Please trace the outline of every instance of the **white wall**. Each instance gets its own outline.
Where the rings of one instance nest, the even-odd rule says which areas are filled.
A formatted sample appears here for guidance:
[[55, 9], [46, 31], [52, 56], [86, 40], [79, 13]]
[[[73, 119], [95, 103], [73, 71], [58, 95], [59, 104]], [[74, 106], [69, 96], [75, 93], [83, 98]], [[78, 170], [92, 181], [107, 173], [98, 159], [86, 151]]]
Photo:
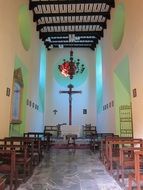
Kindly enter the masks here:
[[[131, 91], [131, 95], [132, 95], [132, 91], [135, 87], [137, 90], [137, 97], [134, 98], [132, 97], [133, 121], [134, 137], [143, 137], [143, 113], [142, 109], [143, 105], [143, 83], [142, 85], [143, 77], [143, 34], [143, 26], [142, 28], [143, 18], [142, 14], [143, 6], [143, 1], [141, 0], [133, 1], [135, 0], [123, 0], [125, 1], [116, 0], [116, 7], [120, 2], [124, 2], [125, 6], [125, 27], [123, 39], [121, 45], [118, 50], [114, 50], [112, 44], [112, 28], [114, 13], [115, 9], [112, 9], [111, 20], [109, 20], [107, 24], [108, 28], [104, 33], [104, 37], [100, 43], [103, 48], [103, 79], [104, 81], [103, 103], [108, 102], [112, 99], [114, 100], [114, 91], [113, 78], [114, 70], [119, 62], [127, 55], [129, 58], [130, 77]], [[109, 130], [114, 131], [115, 125], [115, 119], [114, 110], [109, 109], [106, 113], [105, 111], [98, 115], [99, 121], [96, 125], [101, 125], [101, 129], [109, 131]]]
[[[6, 0], [8, 1], [0, 0], [0, 21], [1, 25], [0, 34], [0, 87], [0, 124], [1, 122], [0, 129], [0, 137], [9, 136], [10, 112], [11, 100], [11, 96], [6, 96], [6, 88], [8, 87], [12, 90], [13, 75], [14, 69], [15, 57], [18, 56], [27, 69], [29, 73], [29, 78], [28, 82], [29, 82], [27, 98], [28, 98], [37, 103], [38, 103], [38, 93], [39, 67], [40, 45], [41, 43], [39, 39], [38, 33], [36, 31], [35, 27], [35, 23], [33, 23], [33, 17], [32, 12], [29, 12], [31, 19], [32, 31], [32, 35], [31, 46], [28, 52], [23, 47], [21, 42], [19, 30], [18, 17], [20, 5], [25, 4], [28, 6], [29, 2], [28, 0]], [[43, 114], [35, 110], [31, 109], [27, 106], [26, 122], [26, 126], [27, 130], [32, 129], [30, 130], [41, 128], [43, 127]]]
[[[90, 124], [95, 125], [95, 120], [96, 122], [95, 115], [95, 110], [96, 106], [95, 99], [95, 58], [94, 53], [95, 52], [90, 49], [73, 49], [74, 52], [76, 52], [77, 56], [82, 59], [87, 66], [88, 68], [88, 76], [86, 80], [83, 84], [79, 86], [74, 88], [73, 90], [80, 90], [83, 92], [80, 94], [74, 94], [72, 97], [72, 106], [73, 104], [72, 113], [73, 113], [72, 122], [73, 125], [82, 125], [92, 123]], [[53, 49], [48, 52], [47, 78], [47, 99], [45, 117], [45, 125], [55, 125], [59, 123], [65, 123], [65, 121], [68, 125], [68, 112], [69, 114], [68, 107], [69, 106], [68, 99], [68, 95], [66, 94], [60, 94], [59, 91], [62, 90], [67, 90], [67, 88], [62, 86], [56, 81], [54, 77], [53, 68], [56, 63], [58, 60], [66, 55], [69, 55], [70, 49]], [[83, 109], [87, 109], [87, 115], [83, 115]], [[53, 110], [55, 109], [58, 111], [56, 115], [54, 115]]]

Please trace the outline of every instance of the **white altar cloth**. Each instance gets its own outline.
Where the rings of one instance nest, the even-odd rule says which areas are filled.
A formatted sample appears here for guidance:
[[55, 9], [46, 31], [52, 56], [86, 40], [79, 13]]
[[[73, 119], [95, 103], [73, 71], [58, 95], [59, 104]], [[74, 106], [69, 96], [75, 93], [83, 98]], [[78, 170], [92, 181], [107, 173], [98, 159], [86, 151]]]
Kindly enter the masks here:
[[81, 135], [82, 130], [81, 132], [81, 126], [66, 125], [64, 125], [62, 126], [61, 127], [61, 136], [64, 137], [65, 135], [74, 134], [78, 136], [79, 138]]

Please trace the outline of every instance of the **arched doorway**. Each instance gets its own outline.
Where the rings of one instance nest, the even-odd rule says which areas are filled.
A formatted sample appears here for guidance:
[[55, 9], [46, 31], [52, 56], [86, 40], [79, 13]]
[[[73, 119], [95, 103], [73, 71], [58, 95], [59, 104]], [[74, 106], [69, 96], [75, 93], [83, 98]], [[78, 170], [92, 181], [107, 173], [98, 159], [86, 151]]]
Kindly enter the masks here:
[[27, 94], [28, 76], [28, 72], [24, 64], [22, 64], [22, 62], [19, 57], [16, 56], [15, 61], [15, 65], [13, 77], [13, 86], [12, 91], [11, 108], [10, 125], [9, 132], [10, 136], [22, 136], [24, 131], [25, 131], [26, 121], [26, 102]]

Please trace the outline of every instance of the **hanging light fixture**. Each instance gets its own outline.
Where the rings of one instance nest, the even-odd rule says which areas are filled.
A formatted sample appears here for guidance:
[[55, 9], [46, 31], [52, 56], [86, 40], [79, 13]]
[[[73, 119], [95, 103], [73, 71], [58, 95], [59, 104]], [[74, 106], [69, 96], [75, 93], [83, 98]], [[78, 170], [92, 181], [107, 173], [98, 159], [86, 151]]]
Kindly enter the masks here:
[[66, 59], [62, 60], [65, 61], [60, 65], [58, 65], [58, 68], [62, 75], [66, 77], [70, 77], [68, 78], [73, 79], [73, 77], [74, 75], [79, 73], [82, 74], [85, 69], [84, 65], [82, 64], [80, 64], [80, 59], [77, 59], [75, 62], [73, 56], [73, 52], [71, 49], [70, 54], [70, 59], [68, 60], [64, 60]]

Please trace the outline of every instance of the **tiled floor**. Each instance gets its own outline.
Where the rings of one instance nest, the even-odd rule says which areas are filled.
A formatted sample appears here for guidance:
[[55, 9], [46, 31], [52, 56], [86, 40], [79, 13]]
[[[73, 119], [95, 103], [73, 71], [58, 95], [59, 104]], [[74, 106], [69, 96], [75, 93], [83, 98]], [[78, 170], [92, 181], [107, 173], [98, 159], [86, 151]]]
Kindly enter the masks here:
[[51, 149], [50, 151], [46, 153], [44, 158], [42, 162], [40, 163], [38, 167], [36, 167], [32, 177], [24, 184], [20, 184], [22, 185], [17, 189], [20, 190], [122, 190], [122, 189], [117, 183], [108, 173], [98, 158], [98, 155], [91, 152], [90, 150], [86, 149], [78, 149], [75, 151], [72, 149]]

